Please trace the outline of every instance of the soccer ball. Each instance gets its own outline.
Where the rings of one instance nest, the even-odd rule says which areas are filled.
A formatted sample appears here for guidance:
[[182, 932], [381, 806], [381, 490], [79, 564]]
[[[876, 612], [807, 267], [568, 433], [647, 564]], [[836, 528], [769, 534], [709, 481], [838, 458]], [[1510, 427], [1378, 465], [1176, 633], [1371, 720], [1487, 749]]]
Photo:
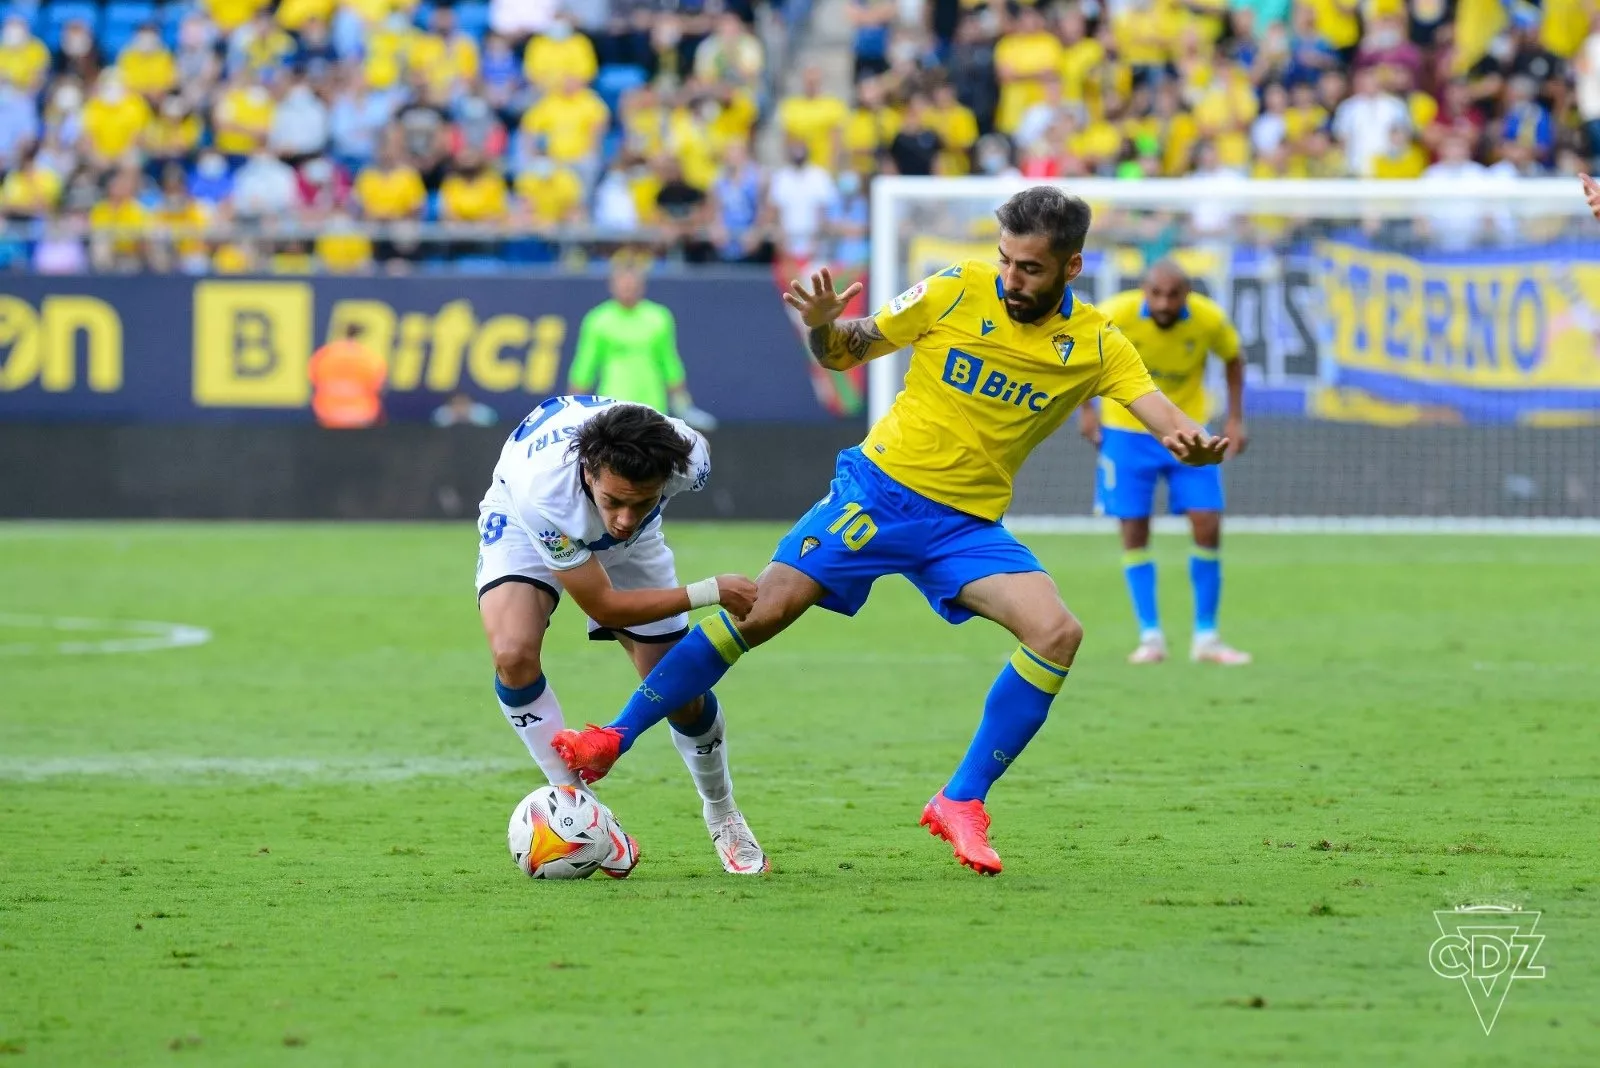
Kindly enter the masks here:
[[599, 870], [619, 879], [627, 876], [638, 862], [638, 847], [624, 831], [612, 812], [589, 793], [567, 786], [544, 786], [533, 791], [514, 808], [508, 826], [508, 847], [515, 862], [524, 873], [535, 879], [584, 879]]

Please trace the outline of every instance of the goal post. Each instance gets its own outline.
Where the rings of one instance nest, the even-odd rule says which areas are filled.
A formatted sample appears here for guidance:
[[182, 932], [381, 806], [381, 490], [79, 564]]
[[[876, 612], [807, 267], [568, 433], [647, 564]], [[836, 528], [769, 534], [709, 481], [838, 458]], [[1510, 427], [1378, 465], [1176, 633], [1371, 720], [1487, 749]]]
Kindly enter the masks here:
[[[1231, 529], [1600, 532], [1600, 230], [1573, 179], [1519, 179], [1480, 175], [1457, 181], [1259, 181], [1236, 178], [1055, 181], [1089, 202], [1095, 214], [1075, 292], [1091, 304], [1138, 284], [1147, 264], [1171, 256], [1228, 312], [1241, 333], [1250, 449], [1225, 469]], [[954, 260], [995, 256], [997, 206], [1031, 180], [883, 176], [873, 182], [870, 296], [874, 308]], [[1041, 447], [1022, 473], [1008, 523], [1044, 529], [1103, 528], [1094, 517], [1095, 452], [1068, 425]], [[869, 364], [869, 408], [874, 421], [886, 411], [904, 382], [907, 352]], [[1213, 416], [1221, 419], [1221, 366], [1213, 360], [1206, 374]]]

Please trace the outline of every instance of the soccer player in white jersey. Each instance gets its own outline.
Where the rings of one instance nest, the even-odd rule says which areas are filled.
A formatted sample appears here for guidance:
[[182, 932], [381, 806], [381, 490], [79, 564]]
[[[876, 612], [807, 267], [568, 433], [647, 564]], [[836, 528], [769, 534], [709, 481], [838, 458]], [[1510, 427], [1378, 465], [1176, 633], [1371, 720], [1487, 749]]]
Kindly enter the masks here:
[[[542, 639], [564, 591], [587, 616], [590, 639], [618, 641], [642, 679], [688, 631], [688, 610], [718, 604], [742, 619], [754, 604], [756, 585], [742, 575], [723, 575], [680, 586], [661, 526], [661, 509], [675, 493], [702, 490], [710, 474], [709, 446], [698, 432], [647, 407], [595, 396], [565, 396], [549, 399], [528, 415], [507, 440], [479, 511], [480, 546], [476, 581], [480, 611], [496, 669], [495, 688], [501, 709], [551, 784], [587, 788], [550, 746], [551, 737], [564, 728], [563, 714], [542, 665]], [[725, 743], [725, 726], [715, 695], [708, 690], [670, 714], [673, 738], [701, 796], [706, 824], [726, 872], [755, 875], [769, 869], [769, 863], [734, 801]]]

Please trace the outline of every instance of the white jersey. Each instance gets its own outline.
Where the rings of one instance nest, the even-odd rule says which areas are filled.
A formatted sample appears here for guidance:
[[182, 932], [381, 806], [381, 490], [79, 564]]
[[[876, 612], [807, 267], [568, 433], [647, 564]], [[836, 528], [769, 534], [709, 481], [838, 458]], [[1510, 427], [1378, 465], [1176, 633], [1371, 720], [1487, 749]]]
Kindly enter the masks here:
[[597, 415], [624, 402], [596, 396], [562, 396], [549, 399], [534, 409], [508, 438], [496, 467], [486, 501], [507, 509], [528, 533], [541, 560], [553, 571], [565, 571], [584, 564], [594, 553], [631, 546], [660, 528], [660, 512], [670, 497], [686, 491], [699, 491], [706, 485], [710, 472], [709, 448], [703, 436], [678, 419], [669, 420], [680, 435], [693, 446], [688, 471], [668, 478], [660, 503], [627, 542], [620, 542], [609, 534], [582, 480], [579, 460], [572, 446], [582, 426]]

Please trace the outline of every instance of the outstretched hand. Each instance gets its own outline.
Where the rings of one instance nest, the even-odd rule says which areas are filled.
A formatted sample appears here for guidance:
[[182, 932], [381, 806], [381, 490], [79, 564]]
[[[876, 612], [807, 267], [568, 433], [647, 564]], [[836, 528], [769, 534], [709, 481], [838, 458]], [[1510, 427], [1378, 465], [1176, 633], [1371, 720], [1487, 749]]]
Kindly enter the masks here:
[[1222, 463], [1227, 454], [1230, 441], [1226, 438], [1189, 430], [1180, 430], [1162, 439], [1163, 445], [1181, 462], [1189, 466], [1208, 466]]
[[812, 287], [809, 292], [799, 279], [792, 280], [788, 290], [783, 295], [785, 302], [800, 313], [802, 320], [808, 328], [817, 328], [833, 322], [841, 316], [848, 303], [863, 290], [864, 286], [860, 281], [851, 284], [843, 293], [834, 293], [832, 276], [828, 268], [824, 267], [810, 277]]
[[1600, 182], [1586, 173], [1579, 175], [1583, 188], [1585, 199], [1591, 212], [1600, 221]]

